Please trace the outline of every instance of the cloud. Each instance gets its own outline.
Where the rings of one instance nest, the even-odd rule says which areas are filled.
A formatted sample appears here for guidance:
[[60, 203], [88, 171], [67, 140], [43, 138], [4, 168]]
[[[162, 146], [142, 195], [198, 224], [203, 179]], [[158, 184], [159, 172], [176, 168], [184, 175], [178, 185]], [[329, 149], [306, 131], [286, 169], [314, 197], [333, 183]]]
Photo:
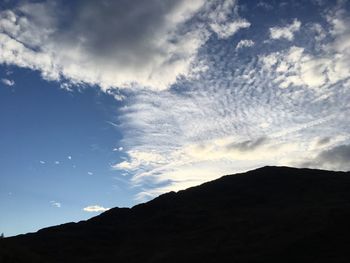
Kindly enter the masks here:
[[272, 10], [273, 8], [274, 7], [270, 4], [263, 1], [259, 1], [257, 4], [257, 7], [260, 7], [266, 10]]
[[123, 151], [124, 148], [121, 146], [119, 147], [113, 148], [113, 150], [112, 151], [116, 152], [120, 151], [119, 152]]
[[222, 175], [238, 172], [264, 165], [286, 165], [297, 159], [308, 156], [314, 144], [314, 140], [321, 132], [326, 137], [334, 133], [334, 129], [340, 129], [340, 125], [334, 125], [338, 120], [342, 120], [346, 117], [335, 113], [347, 104], [348, 97], [343, 97], [334, 104], [334, 100], [326, 101], [316, 100], [321, 95], [301, 88], [297, 90], [280, 89], [269, 74], [261, 74], [259, 62], [254, 59], [246, 64], [233, 60], [232, 55], [223, 50], [224, 57], [215, 58], [221, 63], [208, 69], [199, 81], [186, 84], [186, 90], [182, 92], [163, 91], [156, 94], [147, 90], [134, 96], [132, 104], [127, 104], [121, 111], [119, 122], [124, 135], [122, 142], [127, 159], [113, 166], [114, 168], [129, 172], [132, 176], [132, 185], [142, 188], [137, 198], [140, 201], [170, 190], [178, 190], [217, 178]]
[[[226, 39], [230, 37], [235, 34], [238, 30], [250, 27], [251, 24], [245, 19], [239, 17], [238, 13], [236, 0], [228, 0], [224, 1], [218, 1], [218, 4], [214, 5], [215, 6], [210, 8], [214, 9], [210, 12], [208, 12], [209, 24], [210, 28], [216, 33], [218, 37], [222, 39]], [[233, 18], [232, 16], [233, 13]]]
[[300, 27], [301, 27], [301, 23], [298, 19], [294, 19], [292, 23], [291, 24], [284, 27], [274, 27], [270, 28], [270, 38], [273, 39], [282, 39], [282, 38], [286, 39], [290, 41], [294, 39], [294, 33], [298, 31], [299, 31]]
[[[45, 79], [63, 81], [62, 88], [70, 89], [76, 84], [96, 84], [117, 99], [125, 98], [122, 94], [110, 88], [132, 88], [115, 121], [124, 138], [113, 151], [123, 151], [123, 161], [112, 166], [131, 175], [131, 185], [140, 189], [137, 200], [143, 200], [167, 191], [178, 190], [217, 178], [222, 175], [246, 170], [265, 165], [284, 165], [304, 161], [311, 157], [323, 159], [321, 152], [332, 149], [338, 145], [348, 145], [349, 109], [350, 68], [348, 16], [340, 10], [325, 12], [325, 21], [303, 25], [296, 19], [284, 27], [265, 28], [273, 39], [295, 40], [296, 42], [258, 41], [259, 37], [248, 40], [251, 30], [244, 30], [244, 39], [236, 39], [234, 33], [255, 23], [239, 16], [237, 2], [232, 0], [192, 1], [177, 0], [173, 1], [112, 1], [75, 1], [76, 13], [55, 1], [22, 4], [12, 10], [3, 11], [0, 15], [0, 62], [11, 64], [40, 71]], [[243, 60], [235, 51], [253, 44], [254, 48], [244, 50], [247, 54]], [[97, 205], [85, 207], [84, 211], [103, 211], [107, 209]], [[306, 44], [303, 35], [308, 36]], [[334, 139], [336, 133], [341, 139]], [[296, 34], [300, 29], [303, 34]], [[231, 45], [238, 42], [236, 47]]]
[[263, 57], [262, 55], [261, 60], [265, 67], [265, 69], [269, 71], [274, 68], [277, 76], [275, 80], [281, 88], [286, 88], [290, 86], [307, 86], [313, 88], [319, 87], [325, 84], [327, 80], [327, 75], [326, 70], [328, 66], [329, 59], [313, 56], [309, 54], [305, 54], [304, 48], [295, 46], [292, 46], [289, 50], [281, 52], [275, 52]]
[[317, 142], [317, 145], [320, 146], [326, 145], [330, 143], [331, 142], [331, 138], [329, 137], [322, 137], [324, 138], [320, 138]]
[[[236, 14], [233, 18], [228, 15], [236, 5], [236, 1], [228, 0], [219, 0], [208, 2], [201, 0], [188, 1], [178, 0], [125, 1], [121, 0], [116, 1], [108, 0], [102, 2], [89, 0], [87, 1], [77, 1], [68, 6], [59, 1], [47, 1], [30, 3], [26, 2], [11, 10], [5, 10], [0, 13], [0, 62], [40, 71], [44, 79], [66, 81], [62, 88], [70, 88], [69, 84], [83, 84], [98, 85], [105, 91], [114, 88], [146, 87], [156, 90], [166, 89], [180, 77], [190, 77], [192, 70], [196, 68], [194, 62], [198, 50], [206, 41], [213, 30], [220, 38], [226, 38], [233, 35], [238, 30], [249, 26], [249, 22], [239, 17], [236, 10]], [[196, 20], [194, 16], [202, 18]]]
[[346, 145], [338, 145], [334, 147], [327, 148], [326, 150], [320, 152], [314, 159], [301, 163], [300, 166], [315, 168], [320, 168], [332, 170], [350, 171], [350, 145], [348, 144]]
[[[248, 170], [262, 165], [298, 165], [311, 157], [315, 157], [323, 151], [341, 144], [349, 144], [348, 132], [349, 122], [347, 116], [350, 112], [348, 104], [350, 81], [345, 78], [338, 82], [332, 82], [327, 74], [333, 70], [323, 59], [334, 59], [334, 45], [337, 41], [338, 35], [330, 36], [334, 30], [333, 24], [329, 23], [327, 28], [325, 23], [323, 32], [328, 32], [325, 38], [310, 38], [306, 44], [298, 38], [293, 45], [286, 43], [287, 47], [271, 45], [267, 54], [261, 48], [274, 42], [255, 42], [255, 49], [246, 49], [247, 55], [243, 60], [233, 51], [232, 42], [213, 38], [209, 47], [204, 47], [198, 59], [208, 66], [204, 72], [199, 73], [195, 80], [184, 80], [178, 84], [181, 88], [155, 92], [147, 90], [133, 94], [131, 102], [121, 109], [118, 122], [124, 135], [121, 144], [127, 157], [121, 162], [112, 167], [125, 171], [132, 176], [131, 184], [141, 190], [136, 198], [140, 201], [171, 190], [178, 190], [217, 178], [222, 175]], [[317, 37], [321, 30], [315, 30], [311, 24], [302, 29], [304, 34]], [[337, 16], [341, 21], [345, 17]]]
[[[216, 6], [215, 10], [209, 14], [209, 18], [210, 22], [209, 24], [211, 29], [216, 33], [219, 38], [226, 39], [230, 37], [235, 34], [238, 30], [250, 27], [251, 24], [245, 19], [239, 17], [238, 12], [236, 6], [236, 0], [228, 0], [222, 2]], [[235, 18], [230, 19], [230, 15], [232, 15], [233, 10]]]
[[61, 203], [59, 202], [54, 201], [50, 201], [51, 205], [57, 208], [61, 208]]
[[311, 23], [305, 26], [304, 33], [308, 35], [308, 43], [298, 43], [299, 45], [294, 45], [285, 50], [270, 53], [260, 57], [265, 65], [267, 71], [275, 70], [276, 74], [274, 82], [279, 83], [280, 87], [284, 88], [292, 86], [304, 86], [316, 89], [321, 88], [325, 88], [336, 85], [348, 86], [350, 74], [350, 31], [349, 27], [350, 23], [348, 12], [344, 6], [345, 2], [339, 1], [334, 7], [326, 9], [324, 16], [324, 23]]
[[15, 81], [13, 80], [2, 78], [1, 81], [4, 85], [11, 87], [15, 85]]
[[110, 209], [111, 208], [104, 208], [103, 206], [95, 205], [92, 205], [88, 206], [82, 209], [86, 212], [104, 212]]
[[323, 87], [329, 87], [338, 83], [345, 86], [348, 85], [347, 81], [350, 76], [350, 29], [349, 31], [350, 20], [347, 16], [347, 13], [342, 9], [336, 9], [336, 11], [329, 11], [326, 17], [329, 24], [328, 34], [326, 34], [324, 29], [319, 25], [315, 28], [315, 24], [310, 26], [309, 33], [314, 35], [313, 40], [311, 36], [309, 41], [314, 43], [317, 48], [316, 50], [307, 50], [303, 47], [297, 46], [292, 46], [286, 50], [274, 52], [260, 57], [261, 62], [265, 65], [265, 69], [270, 72], [272, 68], [275, 72], [275, 82], [282, 88], [286, 88], [292, 86], [304, 86], [316, 89]]
[[241, 29], [250, 27], [251, 24], [246, 20], [244, 19], [239, 19], [241, 20], [234, 21], [229, 23], [221, 24], [214, 23], [210, 25], [212, 30], [217, 34], [219, 38], [225, 39], [230, 37], [234, 34]]
[[252, 151], [259, 148], [265, 144], [268, 140], [268, 138], [264, 137], [260, 137], [260, 138], [253, 140], [249, 140], [237, 143], [232, 143], [228, 145], [227, 144], [227, 149], [232, 150], [232, 149], [236, 149], [242, 152], [251, 151]]
[[255, 42], [254, 44], [254, 41], [245, 39], [244, 40], [240, 40], [237, 45], [236, 48], [236, 50], [246, 47], [250, 47], [254, 46]]

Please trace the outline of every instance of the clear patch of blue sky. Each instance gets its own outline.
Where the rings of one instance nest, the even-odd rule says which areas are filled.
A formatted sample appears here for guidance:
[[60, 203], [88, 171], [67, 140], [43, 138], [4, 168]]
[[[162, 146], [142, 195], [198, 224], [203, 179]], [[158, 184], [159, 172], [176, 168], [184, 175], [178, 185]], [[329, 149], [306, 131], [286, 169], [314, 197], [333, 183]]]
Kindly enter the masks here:
[[[106, 207], [121, 206], [130, 206], [134, 204], [133, 197], [135, 191], [131, 189], [120, 173], [111, 169], [111, 164], [119, 160], [121, 153], [112, 149], [118, 146], [121, 135], [109, 122], [113, 119], [121, 103], [110, 96], [91, 88], [86, 87], [80, 91], [68, 92], [59, 88], [59, 83], [44, 81], [37, 72], [11, 67], [0, 67], [0, 78], [14, 79], [16, 84], [10, 87], [0, 84], [0, 214], [0, 232], [11, 235], [36, 230], [41, 227], [71, 221], [79, 220], [93, 216], [81, 210], [86, 206], [96, 204]], [[50, 201], [55, 201], [61, 203], [61, 208], [54, 207]], [[117, 176], [122, 180], [114, 180]], [[7, 75], [9, 71], [13, 73]]]

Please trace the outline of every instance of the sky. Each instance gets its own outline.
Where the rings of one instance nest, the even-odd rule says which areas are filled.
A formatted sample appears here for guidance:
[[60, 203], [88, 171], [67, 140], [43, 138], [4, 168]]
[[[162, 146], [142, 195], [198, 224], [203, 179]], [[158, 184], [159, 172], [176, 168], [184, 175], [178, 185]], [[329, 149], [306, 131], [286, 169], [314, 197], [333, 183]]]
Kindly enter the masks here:
[[230, 174], [245, 171], [266, 165], [280, 165], [345, 171], [350, 170], [350, 25], [350, 1], [302, 0], [297, 1], [191, 0], [100, 0], [66, 0], [7, 0], [0, 2], [0, 231], [7, 236], [36, 231], [41, 228], [67, 222], [85, 220], [113, 207], [130, 207], [169, 191], [176, 191]]

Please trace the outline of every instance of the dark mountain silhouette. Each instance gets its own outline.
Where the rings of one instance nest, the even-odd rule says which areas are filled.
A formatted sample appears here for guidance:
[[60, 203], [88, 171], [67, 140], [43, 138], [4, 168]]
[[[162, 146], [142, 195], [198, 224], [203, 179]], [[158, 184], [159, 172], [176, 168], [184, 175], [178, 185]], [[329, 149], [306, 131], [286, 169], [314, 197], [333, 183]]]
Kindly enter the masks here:
[[149, 202], [130, 208], [115, 208], [86, 221], [65, 224], [40, 230], [36, 233], [17, 236], [0, 240], [0, 262], [65, 262], [148, 262], [269, 262], [350, 262], [350, 173], [282, 167], [264, 167], [247, 173], [225, 176], [217, 180], [176, 193], [172, 192], [160, 196]]

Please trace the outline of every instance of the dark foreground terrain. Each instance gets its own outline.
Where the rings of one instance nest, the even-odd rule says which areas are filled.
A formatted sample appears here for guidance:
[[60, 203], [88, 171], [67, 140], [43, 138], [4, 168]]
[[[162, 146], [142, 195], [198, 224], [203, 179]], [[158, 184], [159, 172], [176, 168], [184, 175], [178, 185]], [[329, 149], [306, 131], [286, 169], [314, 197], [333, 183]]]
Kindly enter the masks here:
[[264, 167], [247, 173], [227, 176], [217, 180], [176, 193], [165, 194], [147, 203], [128, 208], [115, 208], [89, 220], [77, 223], [70, 223], [41, 230], [35, 233], [0, 240], [0, 262], [63, 262], [140, 262], [144, 263], [153, 262], [263, 262], [271, 263], [300, 262], [350, 262], [350, 173], [280, 167]]

